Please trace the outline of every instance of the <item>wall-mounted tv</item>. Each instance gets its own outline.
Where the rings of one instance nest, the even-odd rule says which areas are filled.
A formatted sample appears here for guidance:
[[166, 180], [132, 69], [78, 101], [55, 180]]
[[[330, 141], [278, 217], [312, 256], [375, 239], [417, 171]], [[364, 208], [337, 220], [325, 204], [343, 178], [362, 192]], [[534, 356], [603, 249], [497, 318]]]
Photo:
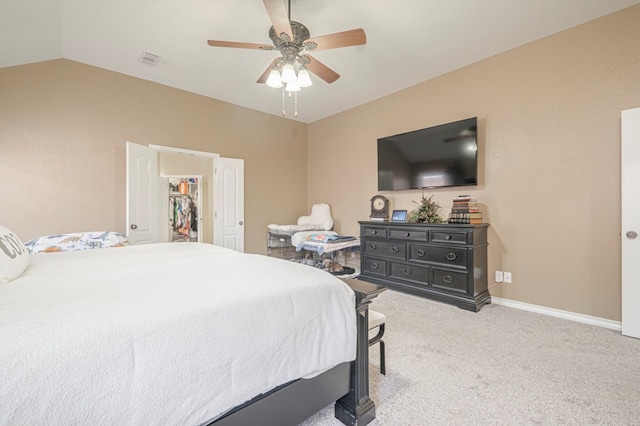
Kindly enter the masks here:
[[467, 119], [378, 139], [378, 190], [382, 191], [477, 185], [477, 117]]

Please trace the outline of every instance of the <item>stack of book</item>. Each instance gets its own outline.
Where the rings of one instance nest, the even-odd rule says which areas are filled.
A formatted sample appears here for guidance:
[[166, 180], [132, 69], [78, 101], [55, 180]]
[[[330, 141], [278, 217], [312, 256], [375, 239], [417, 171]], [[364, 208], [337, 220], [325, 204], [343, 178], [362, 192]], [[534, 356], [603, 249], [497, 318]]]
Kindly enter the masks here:
[[483, 223], [482, 214], [479, 209], [477, 200], [468, 195], [460, 195], [453, 200], [453, 205], [449, 216], [448, 223], [467, 224], [479, 224]]

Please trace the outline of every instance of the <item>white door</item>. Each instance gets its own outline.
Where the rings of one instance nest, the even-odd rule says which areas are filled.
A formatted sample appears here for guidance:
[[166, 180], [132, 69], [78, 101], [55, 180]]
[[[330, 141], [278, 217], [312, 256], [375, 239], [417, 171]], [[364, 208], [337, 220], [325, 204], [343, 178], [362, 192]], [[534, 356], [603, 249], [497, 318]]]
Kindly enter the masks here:
[[640, 107], [629, 110], [622, 111], [622, 147], [621, 151], [622, 159], [622, 255], [622, 334], [640, 339], [640, 274], [637, 266], [640, 261], [640, 212]]
[[154, 149], [126, 141], [126, 233], [131, 244], [142, 244], [159, 242], [160, 234], [159, 230], [158, 213], [159, 203], [157, 153]]
[[233, 249], [244, 253], [244, 161], [240, 159], [222, 158], [215, 158], [214, 163], [214, 212], [214, 244]]

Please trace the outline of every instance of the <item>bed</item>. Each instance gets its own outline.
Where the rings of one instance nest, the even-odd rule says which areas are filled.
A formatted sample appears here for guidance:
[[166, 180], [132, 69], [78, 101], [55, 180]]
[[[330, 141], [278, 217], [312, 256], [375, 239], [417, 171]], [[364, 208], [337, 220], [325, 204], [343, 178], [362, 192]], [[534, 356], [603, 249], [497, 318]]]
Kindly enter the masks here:
[[368, 396], [367, 306], [380, 290], [361, 282], [355, 292], [344, 282], [323, 271], [279, 259], [240, 253], [212, 245], [168, 243], [92, 250], [30, 255], [30, 264], [20, 276], [0, 286], [0, 392], [0, 424], [234, 425], [261, 420], [261, 424], [295, 424], [336, 399], [336, 415], [344, 424], [366, 424], [374, 418], [375, 408]]

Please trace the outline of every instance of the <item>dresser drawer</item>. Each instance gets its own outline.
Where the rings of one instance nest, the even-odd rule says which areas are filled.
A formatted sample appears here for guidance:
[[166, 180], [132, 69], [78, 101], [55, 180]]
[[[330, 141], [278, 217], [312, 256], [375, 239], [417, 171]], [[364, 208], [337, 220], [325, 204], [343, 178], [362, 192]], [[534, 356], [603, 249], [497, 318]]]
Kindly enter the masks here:
[[368, 275], [373, 275], [386, 276], [387, 269], [386, 268], [387, 262], [384, 260], [372, 258], [364, 258], [363, 265], [363, 270], [362, 272]]
[[431, 242], [455, 244], [470, 244], [471, 235], [468, 231], [446, 230], [429, 230], [429, 239]]
[[365, 242], [364, 247], [361, 247], [365, 255], [383, 256], [386, 257], [405, 260], [406, 250], [406, 244], [400, 243], [389, 242], [367, 239]]
[[427, 267], [418, 266], [400, 263], [391, 262], [390, 278], [399, 280], [408, 281], [426, 286], [427, 286], [429, 279], [429, 268]]
[[414, 261], [436, 263], [451, 266], [466, 268], [467, 266], [468, 251], [464, 248], [454, 247], [449, 247], [431, 246], [415, 244], [411, 244], [409, 250], [409, 260]]
[[388, 236], [391, 239], [414, 240], [424, 241], [428, 241], [428, 231], [424, 230], [408, 228], [395, 228], [391, 227], [387, 229], [389, 233]]
[[386, 238], [386, 232], [387, 232], [386, 228], [382, 227], [368, 226], [364, 226], [366, 227], [362, 227], [361, 236], [366, 237]]
[[431, 284], [434, 288], [437, 288], [451, 291], [459, 293], [467, 293], [468, 289], [468, 273], [456, 272], [434, 268], [432, 268], [433, 274], [433, 278]]

